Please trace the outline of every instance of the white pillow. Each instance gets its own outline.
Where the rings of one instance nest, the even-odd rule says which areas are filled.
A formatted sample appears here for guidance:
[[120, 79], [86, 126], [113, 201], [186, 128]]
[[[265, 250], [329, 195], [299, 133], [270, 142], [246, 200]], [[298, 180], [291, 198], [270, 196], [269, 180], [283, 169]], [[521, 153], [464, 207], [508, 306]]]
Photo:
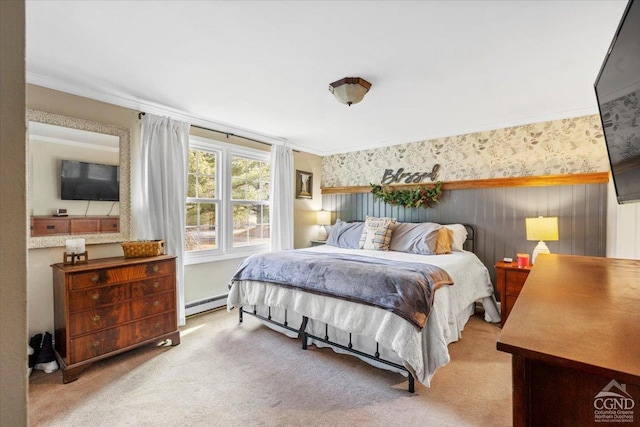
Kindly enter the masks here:
[[326, 242], [327, 245], [351, 249], [358, 249], [360, 240], [364, 226], [364, 222], [355, 222], [349, 223], [345, 222], [340, 219], [337, 219], [328, 236]]
[[411, 223], [397, 222], [392, 234], [390, 243], [389, 250], [394, 251], [418, 254], [433, 255], [436, 251], [439, 230], [443, 228], [442, 225], [428, 222], [420, 223]]
[[451, 247], [452, 251], [457, 251], [461, 252], [464, 251], [463, 246], [467, 238], [467, 231], [463, 224], [450, 224], [449, 225], [445, 225], [445, 227], [453, 231], [453, 239]]

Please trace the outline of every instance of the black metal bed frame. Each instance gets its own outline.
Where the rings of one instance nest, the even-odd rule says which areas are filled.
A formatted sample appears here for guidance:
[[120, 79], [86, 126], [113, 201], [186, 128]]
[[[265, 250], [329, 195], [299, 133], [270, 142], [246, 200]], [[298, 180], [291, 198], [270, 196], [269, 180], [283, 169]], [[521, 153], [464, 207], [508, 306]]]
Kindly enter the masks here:
[[349, 342], [347, 346], [341, 344], [330, 340], [328, 336], [328, 326], [325, 322], [325, 334], [324, 338], [308, 333], [306, 330], [309, 318], [304, 316], [301, 324], [298, 329], [290, 326], [287, 319], [287, 309], [284, 310], [285, 319], [283, 323], [273, 320], [271, 314], [271, 307], [268, 306], [268, 316], [266, 317], [257, 313], [257, 306], [253, 305], [253, 311], [246, 311], [243, 306], [239, 307], [239, 322], [243, 323], [243, 313], [251, 315], [261, 320], [281, 327], [294, 332], [298, 333], [298, 338], [301, 338], [303, 351], [308, 348], [308, 339], [310, 338], [325, 343], [343, 350], [407, 372], [408, 376], [408, 390], [411, 394], [415, 392], [415, 381], [413, 375], [407, 368], [402, 365], [380, 358], [379, 349], [379, 343], [376, 342], [376, 353], [373, 355], [354, 349], [352, 345], [352, 333], [349, 331]]
[[[289, 326], [287, 318], [287, 309], [284, 310], [285, 319], [283, 324], [272, 319], [271, 314], [271, 307], [268, 306], [268, 313], [267, 317], [261, 315], [257, 313], [255, 304], [252, 311], [245, 310], [243, 306], [239, 307], [239, 322], [243, 323], [243, 312], [262, 320], [294, 332], [298, 333], [298, 338], [302, 339], [302, 349], [306, 350], [308, 346], [308, 339], [311, 338], [360, 356], [407, 372], [408, 376], [408, 390], [411, 394], [415, 392], [415, 380], [411, 372], [405, 366], [380, 358], [379, 351], [379, 343], [376, 342], [376, 351], [374, 355], [368, 354], [352, 348], [352, 333], [349, 331], [349, 344], [345, 346], [339, 343], [329, 340], [328, 333], [328, 326], [325, 322], [325, 336], [324, 338], [305, 332], [309, 318], [305, 315], [300, 326], [298, 329]], [[467, 231], [467, 238], [464, 244], [464, 249], [475, 253], [475, 230], [473, 226], [469, 224], [462, 224]]]

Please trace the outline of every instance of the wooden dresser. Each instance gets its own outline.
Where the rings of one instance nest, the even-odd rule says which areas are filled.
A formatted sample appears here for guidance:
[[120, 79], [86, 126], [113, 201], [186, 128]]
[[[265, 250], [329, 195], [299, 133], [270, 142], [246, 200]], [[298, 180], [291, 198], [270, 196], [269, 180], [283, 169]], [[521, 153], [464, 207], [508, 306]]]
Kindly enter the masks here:
[[498, 349], [512, 354], [513, 409], [513, 426], [547, 426], [640, 425], [640, 260], [625, 260], [608, 258], [545, 254], [538, 257], [511, 313], [501, 332], [497, 345]]
[[500, 294], [501, 310], [501, 325], [503, 327], [520, 293], [529, 274], [531, 267], [518, 267], [517, 262], [511, 262], [509, 263], [500, 261], [495, 265], [496, 273], [496, 288]]
[[76, 380], [80, 372], [94, 362], [148, 343], [170, 339], [173, 346], [181, 343], [177, 323], [175, 257], [163, 255], [155, 257], [126, 259], [122, 257], [108, 258], [92, 260], [85, 264], [70, 265], [52, 264], [53, 274], [55, 331], [55, 352], [63, 372], [63, 382], [67, 383]]

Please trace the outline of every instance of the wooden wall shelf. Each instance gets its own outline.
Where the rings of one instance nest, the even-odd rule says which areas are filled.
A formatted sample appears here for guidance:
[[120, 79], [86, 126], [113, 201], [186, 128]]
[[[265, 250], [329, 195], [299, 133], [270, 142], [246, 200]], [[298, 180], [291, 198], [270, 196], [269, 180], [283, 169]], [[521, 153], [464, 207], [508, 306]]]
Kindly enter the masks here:
[[[498, 178], [443, 182], [442, 190], [453, 190], [487, 188], [518, 187], [551, 186], [607, 183], [609, 180], [609, 172], [596, 172], [594, 173], [588, 173], [564, 175], [556, 175]], [[325, 187], [321, 189], [322, 194], [342, 194], [367, 193], [371, 191], [371, 186], [365, 186], [331, 187]], [[428, 182], [417, 184], [406, 184], [392, 185], [393, 188], [398, 189], [409, 188], [430, 184]]]
[[33, 216], [31, 219], [31, 237], [40, 236], [63, 235], [84, 234], [117, 233], [120, 231], [119, 216], [69, 216], [65, 217], [45, 216]]

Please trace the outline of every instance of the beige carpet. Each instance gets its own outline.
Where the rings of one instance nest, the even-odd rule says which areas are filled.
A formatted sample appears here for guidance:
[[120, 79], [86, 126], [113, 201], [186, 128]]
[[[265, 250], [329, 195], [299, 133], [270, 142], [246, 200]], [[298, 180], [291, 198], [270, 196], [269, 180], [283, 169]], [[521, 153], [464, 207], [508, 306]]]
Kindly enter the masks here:
[[63, 385], [60, 372], [49, 374], [35, 370], [30, 378], [29, 399], [30, 425], [38, 426], [299, 426], [511, 426], [511, 404], [510, 355], [496, 351], [495, 345], [500, 329], [495, 325], [485, 323], [480, 316], [472, 317], [464, 330], [462, 340], [449, 346], [452, 361], [436, 373], [430, 389], [416, 382], [416, 394], [406, 392], [407, 381], [399, 374], [373, 368], [352, 356], [339, 355], [330, 350], [311, 347], [306, 351], [300, 350], [299, 341], [288, 338], [263, 326], [249, 315], [241, 326], [237, 321], [237, 310], [231, 313], [221, 310], [190, 318], [181, 333], [182, 343], [175, 347], [146, 346], [95, 364], [80, 375], [77, 381]]

